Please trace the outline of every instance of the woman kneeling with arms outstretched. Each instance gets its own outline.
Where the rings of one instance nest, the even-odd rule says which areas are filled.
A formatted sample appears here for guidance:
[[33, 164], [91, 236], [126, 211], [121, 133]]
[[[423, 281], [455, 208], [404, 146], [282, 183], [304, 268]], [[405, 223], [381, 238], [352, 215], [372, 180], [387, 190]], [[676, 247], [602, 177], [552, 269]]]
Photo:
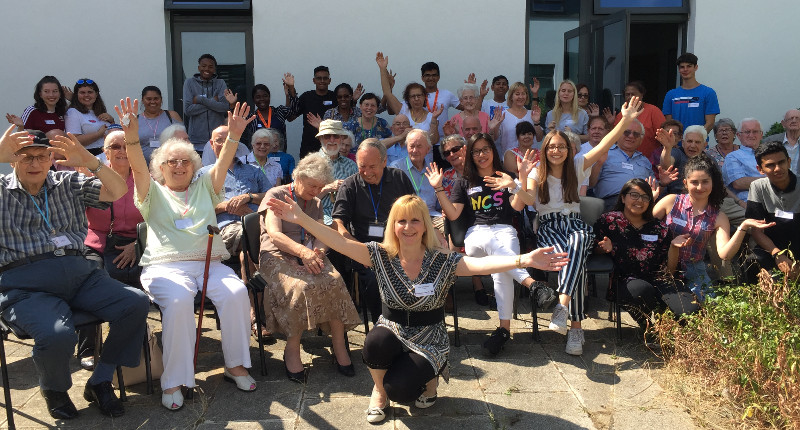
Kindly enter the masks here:
[[427, 408], [435, 403], [439, 374], [448, 379], [449, 340], [444, 322], [444, 305], [446, 295], [458, 276], [480, 275], [506, 271], [514, 268], [531, 267], [555, 271], [566, 264], [566, 253], [552, 253], [553, 248], [542, 248], [524, 255], [472, 258], [438, 249], [435, 233], [425, 202], [416, 196], [406, 195], [396, 200], [389, 214], [383, 243], [371, 242], [365, 244], [347, 239], [308, 216], [293, 200], [287, 197], [284, 201], [270, 199], [267, 206], [282, 220], [298, 224], [328, 246], [373, 270], [376, 274], [383, 310], [376, 326], [367, 336], [362, 354], [375, 383], [366, 420], [375, 424], [385, 419], [385, 410], [389, 401], [406, 402], [414, 401], [418, 408]]

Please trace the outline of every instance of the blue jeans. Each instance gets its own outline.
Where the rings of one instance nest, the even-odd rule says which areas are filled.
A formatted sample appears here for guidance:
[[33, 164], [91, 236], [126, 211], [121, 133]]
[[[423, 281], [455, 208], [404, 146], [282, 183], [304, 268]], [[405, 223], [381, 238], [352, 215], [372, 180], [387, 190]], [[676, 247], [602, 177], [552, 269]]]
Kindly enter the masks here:
[[711, 287], [711, 280], [707, 273], [706, 267], [706, 263], [702, 261], [696, 262], [688, 262], [684, 264], [686, 283], [687, 287], [697, 296], [698, 302], [703, 303], [707, 295], [713, 297], [714, 293]]

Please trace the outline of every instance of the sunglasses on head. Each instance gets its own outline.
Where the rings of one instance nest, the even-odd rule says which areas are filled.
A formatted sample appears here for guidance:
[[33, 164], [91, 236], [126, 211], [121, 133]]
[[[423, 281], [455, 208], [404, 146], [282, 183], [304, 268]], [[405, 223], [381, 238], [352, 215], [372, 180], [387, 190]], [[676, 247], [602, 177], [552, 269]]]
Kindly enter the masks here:
[[455, 146], [452, 148], [451, 149], [442, 151], [444, 157], [448, 157], [452, 154], [459, 152], [463, 147], [463, 145], [457, 145], [459, 146]]
[[76, 84], [80, 85], [85, 84], [90, 84], [88, 85], [94, 84], [94, 81], [90, 79], [78, 79], [80, 80], [76, 81]]

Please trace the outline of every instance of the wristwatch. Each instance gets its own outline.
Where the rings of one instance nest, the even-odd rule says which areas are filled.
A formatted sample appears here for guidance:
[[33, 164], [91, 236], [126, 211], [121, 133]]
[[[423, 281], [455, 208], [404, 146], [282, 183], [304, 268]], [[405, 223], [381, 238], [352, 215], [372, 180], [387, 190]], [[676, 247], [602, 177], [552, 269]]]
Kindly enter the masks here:
[[97, 174], [103, 166], [104, 165], [98, 158], [98, 164], [97, 168], [93, 169], [92, 169], [87, 166], [87, 170], [93, 174]]

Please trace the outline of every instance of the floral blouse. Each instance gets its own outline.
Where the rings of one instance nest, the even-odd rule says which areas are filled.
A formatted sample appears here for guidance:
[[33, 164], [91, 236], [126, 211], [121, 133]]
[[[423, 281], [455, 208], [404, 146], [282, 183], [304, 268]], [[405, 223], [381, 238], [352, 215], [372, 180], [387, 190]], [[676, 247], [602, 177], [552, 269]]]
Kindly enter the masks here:
[[614, 211], [602, 214], [596, 223], [594, 229], [596, 246], [604, 237], [608, 237], [612, 244], [612, 250], [610, 254], [614, 262], [617, 278], [623, 280], [638, 278], [652, 283], [663, 278], [666, 273], [666, 265], [668, 253], [673, 234], [663, 221], [655, 219], [646, 222], [640, 229], [636, 229], [627, 219], [622, 212]]

